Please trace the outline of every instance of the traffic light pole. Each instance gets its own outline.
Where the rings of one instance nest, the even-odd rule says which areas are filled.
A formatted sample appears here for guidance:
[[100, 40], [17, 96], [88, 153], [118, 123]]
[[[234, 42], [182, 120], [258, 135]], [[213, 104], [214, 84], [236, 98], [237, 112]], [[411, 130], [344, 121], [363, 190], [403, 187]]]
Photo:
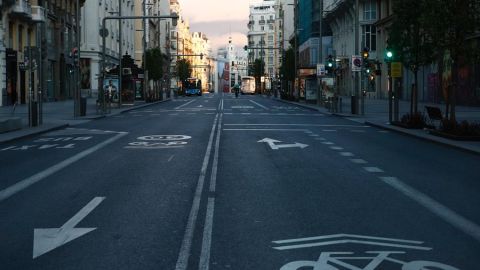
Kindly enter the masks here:
[[391, 64], [390, 62], [386, 63], [388, 64], [387, 69], [388, 67], [388, 90], [389, 108], [389, 123], [392, 123], [392, 96], [393, 98], [392, 91], [392, 86], [391, 69]]

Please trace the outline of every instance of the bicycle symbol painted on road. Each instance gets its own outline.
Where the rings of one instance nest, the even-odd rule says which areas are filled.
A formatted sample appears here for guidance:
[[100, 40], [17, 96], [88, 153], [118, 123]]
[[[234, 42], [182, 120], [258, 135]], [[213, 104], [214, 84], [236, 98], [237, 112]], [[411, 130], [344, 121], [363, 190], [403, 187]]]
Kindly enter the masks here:
[[154, 149], [175, 148], [179, 148], [183, 147], [189, 143], [185, 140], [191, 139], [191, 136], [183, 135], [149, 135], [145, 136], [137, 137], [138, 141], [131, 142], [123, 148], [132, 149]]
[[[343, 269], [354, 270], [373, 270], [380, 269], [382, 263], [389, 262], [395, 263], [401, 265], [401, 270], [425, 270], [429, 269], [444, 270], [459, 270], [459, 269], [449, 265], [431, 261], [418, 260], [407, 262], [396, 259], [390, 256], [394, 254], [404, 254], [407, 252], [397, 251], [368, 251], [362, 256], [354, 256], [354, 252], [322, 252], [316, 261], [301, 260], [288, 263], [281, 267], [280, 270], [292, 270], [307, 269], [304, 267], [311, 267], [312, 270], [339, 270]], [[347, 261], [369, 261], [367, 265], [362, 267], [350, 263]], [[337, 268], [336, 266], [340, 267], [342, 268]]]
[[[310, 260], [299, 260], [290, 262], [282, 266], [279, 270], [341, 270], [345, 269], [352, 270], [376, 270], [385, 269], [385, 264], [397, 264], [400, 270], [459, 270], [458, 268], [438, 262], [425, 260], [404, 261], [396, 258], [401, 254], [406, 254], [405, 251], [384, 250], [380, 251], [377, 250], [373, 251], [365, 251], [363, 254], [351, 252], [321, 252], [318, 259]], [[304, 238], [273, 241], [274, 244], [281, 245], [273, 248], [277, 250], [288, 250], [315, 247], [328, 246], [351, 243], [385, 247], [429, 251], [433, 248], [422, 246], [423, 242], [419, 241], [379, 237], [348, 234], [334, 234]]]

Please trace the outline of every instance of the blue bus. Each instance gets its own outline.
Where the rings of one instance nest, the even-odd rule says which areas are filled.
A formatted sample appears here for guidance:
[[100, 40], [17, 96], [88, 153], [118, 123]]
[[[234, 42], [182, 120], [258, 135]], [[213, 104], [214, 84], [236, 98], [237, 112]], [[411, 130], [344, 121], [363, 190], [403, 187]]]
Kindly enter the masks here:
[[194, 78], [187, 78], [189, 79], [185, 80], [184, 85], [185, 95], [189, 96], [192, 95], [196, 95], [201, 96], [202, 94], [202, 84], [200, 79]]

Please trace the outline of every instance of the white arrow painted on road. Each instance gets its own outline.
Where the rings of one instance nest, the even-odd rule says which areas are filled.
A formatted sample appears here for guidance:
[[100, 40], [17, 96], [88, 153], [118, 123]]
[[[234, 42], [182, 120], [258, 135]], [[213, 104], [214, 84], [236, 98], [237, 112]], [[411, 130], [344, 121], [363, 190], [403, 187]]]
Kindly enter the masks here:
[[96, 229], [97, 228], [73, 228], [92, 211], [106, 198], [104, 197], [96, 197], [91, 201], [69, 220], [64, 225], [58, 228], [34, 229], [33, 259], [34, 259], [54, 249], [63, 245]]
[[274, 144], [276, 143], [280, 143], [281, 141], [269, 138], [265, 138], [257, 142], [266, 142], [273, 150], [277, 150], [281, 148], [288, 148], [297, 147], [302, 149], [308, 147], [308, 146], [309, 145], [296, 142], [293, 144]]

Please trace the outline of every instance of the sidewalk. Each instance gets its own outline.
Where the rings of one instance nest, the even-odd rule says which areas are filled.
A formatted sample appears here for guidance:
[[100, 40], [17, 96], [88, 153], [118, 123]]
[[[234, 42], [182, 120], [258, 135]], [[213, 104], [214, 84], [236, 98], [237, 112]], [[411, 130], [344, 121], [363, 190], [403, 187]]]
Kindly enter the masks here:
[[[302, 102], [297, 102], [282, 100], [278, 98], [280, 101], [297, 105], [324, 113], [341, 117], [360, 123], [365, 124], [400, 133], [417, 138], [456, 148], [461, 150], [480, 155], [480, 141], [458, 141], [444, 138], [430, 134], [428, 130], [418, 129], [408, 129], [395, 126], [389, 124], [389, 109], [388, 100], [380, 99], [365, 99], [364, 115], [355, 115], [351, 114], [351, 110], [350, 97], [342, 97], [342, 102], [341, 111], [334, 113], [330, 112], [327, 108], [313, 104]], [[457, 121], [467, 120], [473, 122], [480, 122], [480, 107], [456, 106], [456, 115]], [[399, 103], [399, 120], [406, 113], [410, 112], [410, 102], [401, 100]], [[418, 110], [422, 113], [424, 110], [425, 106], [435, 106], [440, 108], [445, 115], [445, 104], [418, 103]]]
[[86, 115], [74, 118], [74, 105], [73, 100], [69, 100], [53, 102], [43, 102], [43, 123], [35, 127], [28, 127], [28, 107], [26, 104], [18, 105], [13, 113], [13, 106], [6, 106], [0, 107], [0, 125], [5, 125], [5, 121], [12, 120], [16, 122], [21, 122], [21, 129], [0, 133], [0, 144], [43, 133], [53, 130], [84, 123], [92, 120], [123, 113], [132, 110], [170, 100], [165, 98], [161, 101], [147, 103], [143, 101], [137, 101], [132, 105], [113, 106], [108, 114], [102, 114], [101, 110], [97, 115], [96, 98], [87, 98]]

